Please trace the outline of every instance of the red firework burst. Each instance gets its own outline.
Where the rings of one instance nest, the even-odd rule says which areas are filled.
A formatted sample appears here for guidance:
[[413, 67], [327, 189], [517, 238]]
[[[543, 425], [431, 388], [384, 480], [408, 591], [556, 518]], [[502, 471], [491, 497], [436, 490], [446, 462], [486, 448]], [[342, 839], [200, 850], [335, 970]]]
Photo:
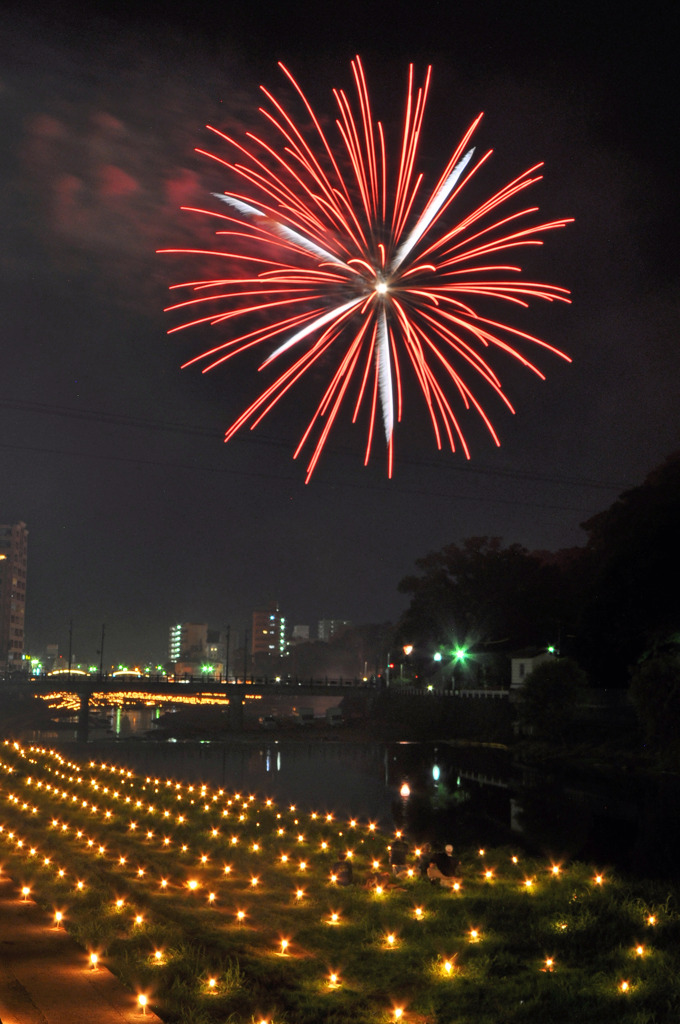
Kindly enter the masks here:
[[417, 172], [416, 162], [432, 68], [419, 88], [410, 69], [399, 157], [391, 170], [382, 123], [374, 121], [362, 64], [358, 57], [351, 63], [356, 91], [355, 110], [344, 90], [334, 90], [340, 146], [334, 148], [297, 81], [280, 65], [306, 111], [304, 132], [285, 107], [263, 87], [269, 105], [260, 109], [276, 142], [249, 132], [243, 142], [207, 126], [232, 152], [231, 159], [197, 150], [229, 171], [235, 190], [218, 194], [229, 212], [184, 208], [218, 220], [221, 249], [162, 249], [227, 260], [227, 276], [173, 285], [192, 294], [168, 310], [211, 309], [207, 314], [174, 327], [171, 332], [206, 323], [231, 330], [227, 338], [183, 365], [206, 361], [203, 373], [256, 346], [268, 347], [261, 370], [286, 355], [284, 368], [227, 430], [225, 441], [250, 422], [251, 430], [322, 357], [332, 356], [330, 380], [294, 454], [296, 458], [316, 428], [317, 434], [306, 474], [309, 481], [340, 408], [352, 395], [353, 423], [366, 403], [369, 410], [365, 463], [370, 456], [379, 408], [382, 414], [390, 477], [392, 473], [394, 424], [402, 419], [403, 369], [411, 367], [424, 398], [439, 449], [445, 439], [455, 452], [457, 442], [468, 459], [469, 450], [449, 396], [480, 415], [497, 446], [500, 440], [467, 378], [483, 382], [514, 412], [486, 355], [497, 349], [544, 377], [523, 351], [537, 345], [567, 360], [568, 356], [535, 336], [481, 315], [472, 305], [476, 299], [489, 297], [526, 307], [531, 299], [569, 301], [566, 288], [522, 279], [520, 266], [497, 262], [500, 254], [542, 244], [541, 235], [570, 222], [571, 218], [535, 223], [536, 206], [498, 211], [540, 179], [540, 163], [528, 168], [458, 221], [451, 216], [453, 204], [493, 152], [477, 157], [468, 144], [483, 115], [470, 124], [432, 190], [424, 196], [423, 175]]

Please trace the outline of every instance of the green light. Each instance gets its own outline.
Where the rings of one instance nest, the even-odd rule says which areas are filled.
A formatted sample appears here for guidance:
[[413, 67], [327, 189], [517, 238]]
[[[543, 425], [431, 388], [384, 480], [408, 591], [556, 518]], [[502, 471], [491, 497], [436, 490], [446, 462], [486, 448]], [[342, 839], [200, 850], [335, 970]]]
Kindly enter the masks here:
[[454, 659], [458, 662], [464, 662], [467, 657], [467, 649], [460, 647], [458, 647], [454, 650], [453, 655]]

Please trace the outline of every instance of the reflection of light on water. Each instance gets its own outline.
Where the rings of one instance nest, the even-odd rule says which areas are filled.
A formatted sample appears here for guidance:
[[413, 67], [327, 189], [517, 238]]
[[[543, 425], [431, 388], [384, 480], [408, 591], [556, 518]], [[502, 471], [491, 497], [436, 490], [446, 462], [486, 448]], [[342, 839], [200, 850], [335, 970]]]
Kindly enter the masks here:
[[407, 799], [410, 795], [410, 788], [407, 782], [404, 782], [400, 788], [400, 795], [403, 799]]
[[432, 768], [432, 777], [435, 782], [439, 781], [440, 775], [440, 767], [435, 763]]

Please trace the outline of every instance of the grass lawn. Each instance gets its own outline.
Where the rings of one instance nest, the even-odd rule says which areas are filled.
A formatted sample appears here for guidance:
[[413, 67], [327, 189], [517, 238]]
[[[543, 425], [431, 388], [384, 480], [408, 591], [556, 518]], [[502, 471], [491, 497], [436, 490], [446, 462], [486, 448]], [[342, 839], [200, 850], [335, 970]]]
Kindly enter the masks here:
[[[341, 819], [303, 807], [278, 806], [261, 795], [183, 784], [182, 780], [137, 776], [119, 764], [66, 762], [56, 751], [6, 741], [0, 749], [0, 847], [4, 870], [40, 904], [63, 915], [64, 924], [85, 949], [98, 955], [132, 990], [144, 994], [162, 1019], [179, 1024], [383, 1024], [400, 1019], [408, 1024], [562, 1024], [650, 1024], [680, 1020], [680, 920], [675, 889], [650, 882], [623, 880], [603, 866], [539, 861], [510, 849], [462, 850], [462, 883], [458, 891], [439, 888], [418, 877], [386, 878], [382, 891], [362, 885], [369, 875], [389, 871], [389, 843], [395, 838], [368, 821]], [[352, 858], [354, 884], [339, 886], [330, 872], [340, 851]]]

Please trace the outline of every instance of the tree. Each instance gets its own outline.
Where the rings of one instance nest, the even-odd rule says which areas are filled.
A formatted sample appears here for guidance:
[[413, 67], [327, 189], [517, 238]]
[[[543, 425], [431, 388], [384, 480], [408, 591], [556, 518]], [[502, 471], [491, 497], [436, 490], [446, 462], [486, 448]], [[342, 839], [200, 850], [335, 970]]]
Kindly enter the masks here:
[[399, 591], [412, 594], [411, 602], [398, 627], [398, 638], [417, 646], [486, 645], [505, 640], [510, 648], [530, 644], [556, 644], [566, 622], [572, 618], [572, 589], [567, 572], [556, 555], [533, 554], [519, 544], [504, 547], [499, 538], [473, 537], [464, 541], [462, 545], [451, 544], [416, 561], [423, 575], [406, 577], [399, 585]]
[[639, 720], [643, 728], [648, 746], [664, 766], [678, 768], [680, 764], [680, 654], [676, 651], [668, 651], [647, 660], [637, 666], [631, 676], [630, 694]]
[[585, 594], [579, 631], [581, 638], [578, 656], [602, 685], [625, 686], [632, 666], [669, 642], [680, 626], [680, 588], [678, 584], [680, 567], [680, 455], [677, 451], [648, 476], [642, 485], [623, 493], [611, 507], [582, 524], [589, 535], [585, 556], [589, 582]]
[[588, 684], [587, 676], [573, 659], [564, 658], [546, 661], [537, 666], [526, 679], [520, 693], [519, 712], [521, 721], [532, 729], [537, 738], [558, 741], [566, 737], [578, 714], [578, 708]]

